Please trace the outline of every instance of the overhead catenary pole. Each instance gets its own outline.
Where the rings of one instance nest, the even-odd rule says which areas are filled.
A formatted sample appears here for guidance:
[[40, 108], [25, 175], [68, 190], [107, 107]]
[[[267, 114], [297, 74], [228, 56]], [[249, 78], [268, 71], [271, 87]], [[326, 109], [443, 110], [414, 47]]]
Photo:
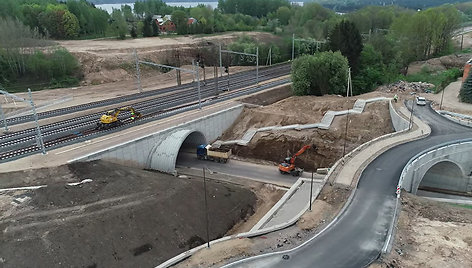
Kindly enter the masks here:
[[183, 68], [177, 67], [161, 64], [153, 63], [154, 62], [139, 61], [140, 64], [144, 64], [159, 67], [164, 68], [168, 68], [173, 69], [187, 73], [189, 73], [195, 76], [196, 74], [197, 78], [197, 86], [199, 101], [199, 107], [201, 110], [201, 98], [200, 83], [198, 69], [198, 63], [196, 69], [194, 65], [192, 70]]
[[142, 89], [140, 73], [139, 59], [138, 56], [136, 49], [134, 49], [134, 55], [136, 63], [136, 72], [138, 88], [139, 92], [142, 93]]
[[2, 120], [4, 125], [5, 131], [8, 131], [7, 120], [6, 122], [5, 113], [4, 115], [3, 109], [1, 103], [0, 104], [0, 112], [1, 120]]
[[32, 89], [28, 88], [28, 93], [30, 100], [30, 104], [32, 108], [34, 120], [35, 120], [36, 127], [37, 133], [37, 144], [41, 151], [43, 155], [47, 153], [46, 152], [42, 135], [38, 120], [38, 116], [36, 110], [36, 108], [33, 101], [31, 90]]
[[196, 67], [196, 71], [197, 85], [198, 95], [199, 103], [199, 107], [200, 111], [202, 109], [201, 102], [201, 91], [200, 84], [199, 67], [199, 63], [197, 60]]
[[259, 86], [259, 49], [257, 46], [256, 51], [256, 85]]
[[219, 57], [220, 73], [220, 77], [224, 76], [223, 75], [222, 62], [222, 48], [220, 43], [219, 46]]
[[[258, 49], [257, 47], [256, 54], [247, 53], [234, 51], [226, 50], [221, 50], [221, 53], [227, 53], [227, 56], [229, 56], [229, 54], [233, 54], [246, 56], [255, 57], [256, 59], [256, 84], [258, 84], [258, 78], [259, 80], [258, 73], [258, 57], [259, 57], [258, 53]], [[229, 57], [228, 59], [228, 68], [229, 66]], [[228, 70], [228, 74], [229, 76], [229, 72]], [[221, 65], [221, 60], [220, 63]]]

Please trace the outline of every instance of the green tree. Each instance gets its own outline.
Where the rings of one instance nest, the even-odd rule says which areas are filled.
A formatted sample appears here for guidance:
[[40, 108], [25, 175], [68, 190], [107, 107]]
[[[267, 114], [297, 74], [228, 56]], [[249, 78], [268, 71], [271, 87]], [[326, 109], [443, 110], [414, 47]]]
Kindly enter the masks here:
[[362, 38], [359, 32], [354, 23], [344, 20], [337, 24], [331, 32], [329, 36], [329, 40], [328, 44], [331, 50], [336, 51], [340, 51], [343, 55], [347, 57], [353, 73], [355, 73], [358, 71], [359, 67], [358, 61], [363, 48]]
[[187, 15], [184, 11], [178, 10], [177, 10], [172, 13], [172, 20], [176, 26], [177, 35], [178, 34], [182, 35], [188, 33], [188, 19]]
[[153, 36], [152, 24], [156, 24], [153, 20], [151, 16], [152, 15], [148, 15], [144, 20], [142, 31], [142, 35], [145, 37], [149, 37]]
[[292, 77], [292, 89], [296, 95], [316, 95], [320, 96], [326, 94], [344, 94], [347, 86], [348, 64], [348, 60], [339, 52], [329, 52], [316, 53], [315, 55], [306, 55], [298, 58], [293, 62], [291, 75]]
[[472, 103], [472, 73], [470, 70], [468, 74], [468, 75], [465, 81], [464, 81], [460, 90], [459, 96], [461, 101], [467, 103]]
[[128, 31], [128, 27], [124, 17], [121, 11], [117, 9], [112, 10], [111, 19], [111, 23], [110, 28], [111, 30], [114, 35], [118, 35], [120, 39], [125, 39]]
[[64, 37], [68, 39], [74, 39], [78, 37], [79, 32], [80, 28], [79, 26], [79, 22], [76, 16], [67, 10], [63, 15], [62, 19], [62, 23], [64, 28]]
[[279, 20], [282, 25], [287, 25], [289, 22], [290, 18], [292, 14], [289, 7], [285, 6], [284, 6], [277, 8], [276, 15], [277, 19]]
[[382, 55], [378, 50], [377, 52], [372, 45], [366, 45], [363, 49], [360, 58], [360, 69], [357, 75], [354, 76], [353, 81], [353, 93], [356, 95], [372, 91], [374, 89], [378, 86], [386, 82], [386, 67], [383, 62]]

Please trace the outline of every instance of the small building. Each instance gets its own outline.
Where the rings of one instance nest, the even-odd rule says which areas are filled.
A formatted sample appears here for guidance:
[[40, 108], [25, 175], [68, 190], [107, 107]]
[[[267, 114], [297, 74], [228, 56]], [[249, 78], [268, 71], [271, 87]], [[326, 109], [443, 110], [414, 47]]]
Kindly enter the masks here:
[[176, 30], [176, 26], [172, 20], [171, 19], [171, 15], [167, 15], [163, 16], [159, 15], [155, 15], [152, 17], [153, 21], [158, 25], [160, 33], [175, 32]]
[[187, 25], [188, 24], [189, 25], [193, 25], [198, 23], [198, 20], [192, 17], [191, 17], [189, 18], [188, 19]]

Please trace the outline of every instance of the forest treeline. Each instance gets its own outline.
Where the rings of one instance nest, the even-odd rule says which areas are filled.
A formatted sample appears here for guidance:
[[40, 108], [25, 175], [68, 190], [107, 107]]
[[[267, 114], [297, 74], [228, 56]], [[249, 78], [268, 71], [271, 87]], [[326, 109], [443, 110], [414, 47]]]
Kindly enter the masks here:
[[[317, 3], [306, 3], [303, 7], [291, 4], [286, 0], [219, 0], [217, 9], [201, 5], [193, 8], [173, 7], [160, 0], [136, 1], [133, 8], [127, 4], [109, 14], [85, 0], [69, 0], [61, 2], [54, 0], [0, 0], [0, 28], [23, 25], [30, 33], [31, 39], [70, 39], [112, 36], [122, 38], [131, 38], [155, 36], [162, 34], [152, 17], [154, 15], [172, 15], [172, 20], [176, 26], [176, 34], [206, 34], [229, 31], [268, 31], [280, 36], [281, 41], [268, 45], [244, 38], [231, 45], [232, 49], [249, 53], [255, 53], [256, 46], [260, 47], [261, 62], [267, 62], [269, 50], [273, 62], [291, 59], [291, 38], [293, 33], [300, 40], [295, 43], [295, 55], [312, 54], [317, 51], [332, 50], [339, 50], [339, 47], [329, 47], [328, 42], [335, 28], [343, 21], [351, 22], [362, 38], [362, 44], [358, 58], [350, 63], [355, 71], [354, 85], [358, 92], [369, 90], [376, 85], [390, 80], [404, 72], [410, 62], [450, 53], [453, 49], [450, 42], [454, 30], [463, 22], [472, 20], [472, 2], [453, 5], [445, 5], [420, 11], [394, 6], [370, 6], [345, 14], [340, 14]], [[39, 57], [44, 62], [52, 60], [51, 53], [28, 53], [23, 57], [12, 55], [16, 53], [25, 54], [23, 44], [7, 47], [0, 41], [0, 83], [7, 83], [18, 80], [25, 76], [44, 77], [30, 71], [39, 69], [25, 68], [34, 61], [25, 58]], [[69, 73], [77, 72], [76, 64], [68, 64], [69, 71], [59, 73], [62, 78], [49, 71], [47, 80], [68, 80]], [[253, 64], [247, 59], [235, 59], [233, 64]], [[15, 59], [21, 60], [22, 68], [15, 68]], [[198, 23], [188, 24], [188, 18], [196, 18]], [[356, 1], [364, 4], [369, 1]]]

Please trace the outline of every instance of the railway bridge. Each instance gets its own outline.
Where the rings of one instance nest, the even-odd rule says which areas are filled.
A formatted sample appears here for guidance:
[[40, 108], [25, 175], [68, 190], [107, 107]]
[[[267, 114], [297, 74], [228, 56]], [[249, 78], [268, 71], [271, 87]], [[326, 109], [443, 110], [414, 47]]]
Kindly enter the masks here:
[[145, 136], [130, 140], [126, 142], [70, 161], [70, 162], [81, 161], [88, 161], [100, 159], [124, 165], [147, 169], [151, 169], [172, 174], [176, 174], [175, 165], [179, 152], [187, 150], [191, 147], [194, 151], [197, 145], [212, 142], [222, 135], [224, 131], [230, 127], [242, 111], [244, 106], [241, 104], [206, 116]]

